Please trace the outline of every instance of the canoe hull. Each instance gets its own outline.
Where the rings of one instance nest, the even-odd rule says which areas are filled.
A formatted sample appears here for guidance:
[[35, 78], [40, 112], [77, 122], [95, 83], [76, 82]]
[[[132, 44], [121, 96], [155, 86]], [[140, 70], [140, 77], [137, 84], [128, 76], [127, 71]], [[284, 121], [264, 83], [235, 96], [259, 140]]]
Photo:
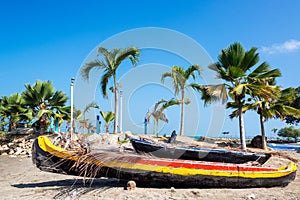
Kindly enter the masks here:
[[[275, 177], [267, 177], [258, 178], [252, 177], [248, 178], [237, 176], [225, 176], [219, 176], [208, 170], [208, 173], [204, 174], [198, 174], [196, 169], [191, 167], [184, 170], [178, 169], [179, 173], [175, 174], [174, 167], [167, 166], [167, 165], [178, 164], [196, 166], [201, 166], [203, 163], [209, 167], [215, 167], [218, 163], [211, 164], [206, 162], [196, 161], [187, 162], [179, 160], [159, 159], [153, 159], [141, 157], [125, 155], [120, 160], [121, 164], [114, 167], [104, 164], [99, 167], [98, 161], [86, 166], [85, 174], [76, 167], [78, 159], [74, 157], [67, 158], [63, 158], [58, 154], [52, 152], [48, 152], [41, 148], [38, 140], [35, 140], [32, 150], [32, 158], [35, 165], [40, 169], [44, 171], [71, 175], [82, 176], [97, 178], [103, 177], [116, 178], [124, 180], [134, 180], [140, 185], [159, 187], [171, 187], [171, 186], [183, 188], [192, 187], [202, 188], [213, 187], [237, 188], [258, 187], [264, 187], [285, 186], [293, 180], [295, 179], [295, 170], [287, 173], [283, 176]], [[163, 170], [148, 170], [156, 167], [162, 163], [167, 163], [166, 166]], [[137, 164], [128, 166], [124, 162], [125, 159]], [[157, 161], [158, 165], [148, 166], [144, 163], [150, 163]], [[110, 152], [102, 152], [102, 157], [110, 156]], [[237, 167], [234, 165], [229, 165], [229, 167]], [[238, 169], [241, 166], [237, 166]]]
[[141, 140], [131, 139], [132, 146], [133, 146], [137, 153], [146, 153], [157, 157], [164, 158], [191, 160], [207, 161], [216, 162], [234, 163], [238, 164], [245, 163], [251, 161], [256, 161], [262, 164], [266, 162], [271, 156], [270, 154], [259, 154], [243, 152], [238, 152], [226, 150], [216, 149], [199, 148], [177, 147], [169, 147], [163, 144], [163, 145], [153, 143]]
[[270, 147], [276, 150], [289, 150], [300, 151], [300, 145], [283, 144], [276, 143], [268, 143], [268, 147]]

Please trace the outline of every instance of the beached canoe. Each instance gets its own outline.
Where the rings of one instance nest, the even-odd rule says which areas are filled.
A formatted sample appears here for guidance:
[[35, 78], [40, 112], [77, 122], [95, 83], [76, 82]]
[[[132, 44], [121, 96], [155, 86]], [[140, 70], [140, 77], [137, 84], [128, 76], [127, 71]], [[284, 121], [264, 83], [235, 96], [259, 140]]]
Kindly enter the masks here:
[[193, 160], [208, 161], [216, 162], [235, 163], [237, 164], [244, 163], [251, 161], [256, 161], [262, 164], [266, 162], [271, 156], [270, 154], [258, 153], [254, 153], [234, 151], [219, 149], [203, 148], [183, 146], [176, 145], [165, 143], [157, 143], [131, 138], [131, 143], [137, 153], [146, 153], [158, 157], [165, 158]]
[[107, 177], [116, 178], [124, 180], [132, 180], [136, 181], [138, 185], [143, 184], [147, 186], [171, 187], [170, 186], [185, 188], [188, 187], [225, 187], [234, 188], [285, 186], [295, 179], [296, 168], [296, 164], [292, 162], [289, 165], [278, 168], [251, 166], [240, 164], [235, 164], [211, 162], [173, 159], [155, 158], [140, 155], [108, 152], [92, 153], [81, 155], [74, 151], [68, 151], [56, 146], [45, 136], [40, 136], [34, 142], [32, 149], [32, 158], [35, 165], [40, 169], [44, 171], [73, 175], [97, 178], [102, 177]]

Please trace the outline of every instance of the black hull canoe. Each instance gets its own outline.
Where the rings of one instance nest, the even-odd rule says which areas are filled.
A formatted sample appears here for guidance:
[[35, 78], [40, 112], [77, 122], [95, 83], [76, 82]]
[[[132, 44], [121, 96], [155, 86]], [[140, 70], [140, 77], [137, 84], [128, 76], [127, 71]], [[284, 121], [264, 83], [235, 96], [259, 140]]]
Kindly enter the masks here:
[[171, 186], [184, 188], [191, 187], [199, 187], [197, 188], [210, 187], [242, 188], [251, 187], [262, 187], [285, 186], [295, 179], [296, 168], [296, 164], [292, 162], [288, 165], [280, 168], [260, 167], [255, 167], [238, 164], [221, 163], [211, 162], [157, 158], [151, 158], [139, 155], [114, 153], [110, 152], [102, 152], [83, 155], [79, 156], [76, 152], [65, 150], [55, 146], [51, 142], [47, 137], [41, 136], [35, 140], [32, 149], [32, 158], [35, 165], [40, 169], [44, 171], [72, 175], [96, 178], [105, 177], [116, 178], [124, 180], [133, 180], [140, 184], [151, 186], [169, 187]]
[[256, 153], [242, 152], [219, 149], [199, 148], [180, 146], [172, 146], [169, 144], [164, 143], [160, 144], [143, 140], [136, 139], [132, 138], [130, 141], [136, 152], [141, 154], [146, 153], [157, 157], [164, 158], [192, 160], [218, 162], [233, 163], [238, 164], [245, 163], [251, 161], [256, 161], [262, 164], [266, 162], [271, 156], [270, 154]]

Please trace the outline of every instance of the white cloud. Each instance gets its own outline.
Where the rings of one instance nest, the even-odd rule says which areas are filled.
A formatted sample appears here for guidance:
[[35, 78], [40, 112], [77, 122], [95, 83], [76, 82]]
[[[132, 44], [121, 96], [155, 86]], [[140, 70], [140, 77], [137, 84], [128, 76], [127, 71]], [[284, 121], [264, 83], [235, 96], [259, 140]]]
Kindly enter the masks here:
[[264, 53], [270, 54], [281, 53], [286, 53], [295, 51], [299, 49], [300, 49], [300, 41], [292, 39], [280, 44], [273, 44], [272, 46], [268, 47], [262, 47], [261, 50]]

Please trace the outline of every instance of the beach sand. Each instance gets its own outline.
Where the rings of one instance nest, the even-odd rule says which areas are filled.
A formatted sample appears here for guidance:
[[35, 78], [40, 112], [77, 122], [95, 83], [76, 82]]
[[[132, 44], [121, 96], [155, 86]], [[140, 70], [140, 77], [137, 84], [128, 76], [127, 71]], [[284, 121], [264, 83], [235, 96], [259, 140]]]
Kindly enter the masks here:
[[[5, 200], [18, 199], [16, 200], [51, 199], [101, 199], [106, 200], [129, 199], [143, 199], [147, 200], [170, 199], [207, 199], [211, 200], [240, 199], [277, 200], [283, 199], [296, 200], [300, 200], [300, 176], [298, 172], [295, 180], [285, 187], [263, 188], [237, 189], [199, 189], [193, 188], [189, 189], [167, 188], [143, 188], [138, 186], [133, 190], [123, 190], [127, 182], [120, 182], [115, 179], [96, 179], [90, 184], [92, 180], [87, 180], [84, 185], [83, 178], [80, 178], [66, 175], [50, 173], [41, 171], [32, 164], [31, 158], [0, 156], [0, 169], [1, 173], [0, 184], [0, 199]], [[288, 154], [300, 160], [300, 153], [289, 151]], [[281, 158], [277, 158], [271, 162], [276, 164], [284, 164]]]

